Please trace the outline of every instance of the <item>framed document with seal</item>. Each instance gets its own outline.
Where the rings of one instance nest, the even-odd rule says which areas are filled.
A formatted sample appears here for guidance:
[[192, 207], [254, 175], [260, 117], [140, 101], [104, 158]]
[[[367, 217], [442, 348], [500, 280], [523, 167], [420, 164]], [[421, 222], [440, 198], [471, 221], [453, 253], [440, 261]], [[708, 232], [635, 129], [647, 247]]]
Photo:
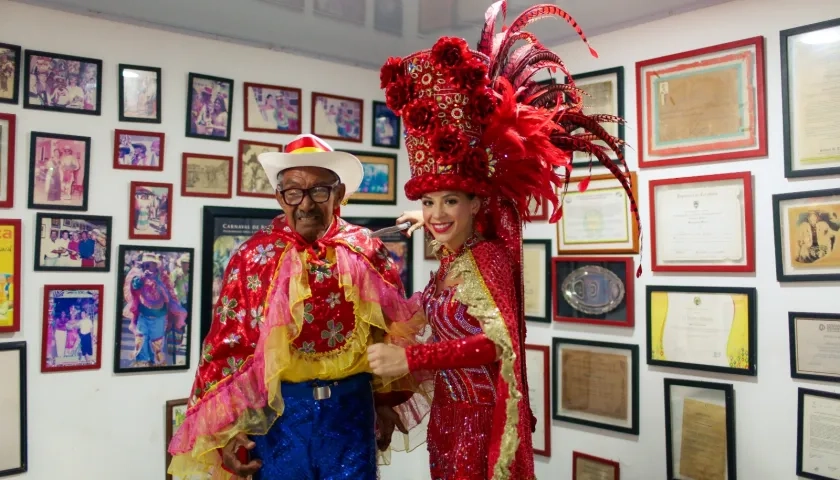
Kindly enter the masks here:
[[608, 257], [553, 257], [552, 262], [552, 288], [554, 308], [554, 320], [560, 322], [584, 323], [596, 325], [634, 327], [634, 263], [631, 257], [612, 258]]
[[638, 345], [554, 337], [552, 349], [552, 409], [553, 419], [635, 435], [639, 435], [639, 392]]
[[752, 177], [750, 172], [721, 174], [669, 179], [653, 180], [649, 182], [649, 195], [651, 218], [652, 270], [675, 272], [755, 272], [755, 267]]
[[840, 382], [840, 314], [793, 312], [789, 312], [790, 369], [792, 378], [834, 382]]
[[797, 451], [796, 474], [800, 477], [815, 480], [840, 480], [840, 442], [836, 441], [838, 424], [840, 424], [840, 393], [827, 392], [803, 388], [799, 388], [798, 393]]
[[667, 468], [667, 480], [704, 479], [737, 480], [734, 398], [733, 385], [727, 384], [666, 378], [664, 382]]
[[652, 365], [751, 376], [757, 375], [756, 347], [756, 289], [731, 287], [689, 287], [648, 285], [646, 289], [647, 309], [647, 364]]
[[[591, 114], [616, 116], [623, 119], [625, 115], [624, 106], [624, 66], [620, 66], [612, 68], [570, 75], [574, 80], [575, 86], [587, 94], [582, 98], [584, 109]], [[625, 124], [620, 122], [605, 122], [600, 124], [609, 134], [623, 141], [625, 140]], [[573, 152], [573, 165], [578, 166], [590, 164], [590, 155], [583, 152]], [[606, 152], [613, 161], [617, 160], [617, 155], [608, 148]], [[603, 147], [607, 147], [606, 143], [599, 140], [594, 143]], [[600, 165], [597, 159], [591, 157], [595, 167]], [[625, 146], [621, 143], [622, 153]]]
[[[581, 193], [578, 183], [586, 177], [571, 179], [569, 188], [564, 197], [563, 215], [557, 223], [557, 254], [630, 254], [639, 252], [639, 227], [632, 213], [630, 202], [618, 180], [610, 174], [592, 176], [587, 189]], [[630, 181], [634, 197], [638, 199], [637, 177], [635, 172], [630, 172]]]
[[549, 346], [530, 345], [525, 343], [524, 347], [525, 351], [528, 380], [530, 406], [536, 421], [536, 427], [532, 437], [533, 445], [533, 450], [535, 454], [547, 457], [551, 457], [551, 426], [549, 380], [549, 362], [550, 350]]
[[572, 480], [620, 480], [620, 472], [619, 463], [614, 461], [601, 458], [575, 451], [573, 451], [572, 474]]
[[639, 168], [763, 157], [768, 153], [765, 87], [764, 37], [760, 36], [637, 62], [636, 69]]
[[551, 311], [551, 296], [550, 291], [551, 279], [549, 275], [551, 268], [551, 239], [523, 239], [523, 259], [524, 301], [525, 316], [526, 320], [544, 323], [550, 323]]
[[781, 54], [785, 159], [785, 178], [810, 177], [840, 174], [840, 138], [837, 134], [837, 126], [840, 122], [840, 109], [835, 107], [840, 100], [840, 92], [837, 88], [837, 72], [840, 67], [840, 18], [780, 31]]
[[0, 477], [22, 474], [28, 471], [27, 452], [27, 386], [26, 341], [0, 343], [0, 385], [4, 386], [0, 390], [0, 422], [3, 434], [0, 438]]

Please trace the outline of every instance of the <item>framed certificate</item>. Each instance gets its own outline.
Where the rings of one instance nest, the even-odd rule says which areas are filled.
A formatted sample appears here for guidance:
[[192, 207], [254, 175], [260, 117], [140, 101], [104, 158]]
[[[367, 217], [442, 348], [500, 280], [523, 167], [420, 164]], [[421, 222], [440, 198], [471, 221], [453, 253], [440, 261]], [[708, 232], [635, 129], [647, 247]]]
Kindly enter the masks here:
[[[623, 119], [625, 114], [624, 106], [625, 102], [624, 95], [624, 66], [617, 67], [571, 75], [576, 87], [584, 91], [587, 95], [582, 98], [584, 107], [589, 114], [599, 114], [615, 116]], [[609, 134], [623, 141], [625, 140], [625, 125], [621, 122], [605, 122], [600, 124]], [[591, 158], [595, 165], [599, 165], [598, 160], [583, 152], [575, 151], [573, 155], [573, 166], [589, 165]], [[617, 156], [611, 149], [607, 148], [606, 152], [613, 161], [617, 160]], [[596, 144], [607, 147], [606, 143], [597, 140]], [[622, 143], [622, 154], [624, 149]]]
[[772, 195], [775, 238], [777, 280], [781, 282], [840, 281], [840, 189], [821, 190], [789, 193]]
[[620, 480], [620, 470], [619, 463], [614, 461], [601, 458], [575, 451], [573, 451], [572, 474], [572, 480]]
[[785, 164], [785, 178], [840, 175], [840, 139], [837, 135], [837, 126], [840, 121], [840, 110], [834, 107], [840, 100], [840, 93], [837, 89], [836, 71], [840, 66], [840, 18], [780, 31], [781, 52]]
[[799, 388], [798, 393], [797, 449], [796, 474], [800, 477], [815, 480], [840, 480], [840, 444], [835, 439], [834, 433], [836, 431], [840, 406], [840, 393], [835, 393], [803, 388]]
[[694, 381], [664, 378], [667, 469], [667, 480], [696, 479], [716, 479], [737, 480], [734, 398], [733, 386], [728, 384]]
[[840, 314], [789, 312], [790, 369], [792, 378], [834, 382], [840, 382], [840, 359], [837, 354], [840, 337]]
[[632, 327], [634, 323], [634, 263], [631, 257], [614, 258], [606, 257], [553, 257], [552, 262], [552, 289], [554, 308], [554, 320], [560, 322], [584, 323], [605, 326], [615, 326]]
[[[632, 212], [630, 201], [618, 180], [610, 174], [592, 176], [587, 189], [583, 192], [579, 191], [578, 184], [584, 177], [571, 180], [568, 190], [564, 197], [563, 215], [557, 223], [557, 254], [630, 254], [639, 252], [639, 227]], [[635, 171], [630, 173], [630, 181], [634, 197], [638, 199], [638, 183]]]
[[765, 96], [765, 75], [764, 38], [760, 36], [638, 62], [636, 68], [639, 168], [763, 157], [768, 153]]
[[553, 338], [552, 355], [553, 419], [634, 435], [639, 435], [639, 390], [638, 345], [563, 338]]
[[546, 346], [524, 344], [525, 350], [530, 404], [533, 414], [536, 418], [536, 427], [532, 438], [534, 454], [551, 457], [551, 426], [549, 380], [549, 364], [550, 348]]
[[27, 472], [28, 468], [27, 457], [27, 384], [26, 341], [0, 343], [0, 385], [4, 385], [0, 390], [0, 423], [2, 425], [3, 437], [0, 443], [3, 447], [0, 451], [0, 477], [15, 475]]
[[647, 364], [652, 365], [752, 376], [757, 375], [756, 354], [756, 288], [716, 287], [688, 287], [648, 285], [646, 290], [647, 308]]
[[551, 296], [550, 292], [551, 278], [548, 274], [551, 270], [551, 239], [524, 239], [523, 244], [523, 268], [524, 304], [526, 320], [544, 323], [550, 323], [551, 311]]
[[712, 175], [656, 180], [649, 181], [649, 196], [651, 216], [652, 270], [671, 272], [755, 272], [755, 267], [752, 177], [750, 171]]

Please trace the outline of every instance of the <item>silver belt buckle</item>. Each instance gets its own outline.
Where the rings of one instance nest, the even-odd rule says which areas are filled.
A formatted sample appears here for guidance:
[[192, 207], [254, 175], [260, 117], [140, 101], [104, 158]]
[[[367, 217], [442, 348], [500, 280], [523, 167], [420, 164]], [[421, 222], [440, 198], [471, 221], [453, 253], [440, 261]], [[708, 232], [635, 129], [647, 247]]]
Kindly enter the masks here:
[[319, 401], [331, 398], [331, 391], [330, 386], [326, 385], [326, 386], [313, 387], [313, 393], [314, 399]]

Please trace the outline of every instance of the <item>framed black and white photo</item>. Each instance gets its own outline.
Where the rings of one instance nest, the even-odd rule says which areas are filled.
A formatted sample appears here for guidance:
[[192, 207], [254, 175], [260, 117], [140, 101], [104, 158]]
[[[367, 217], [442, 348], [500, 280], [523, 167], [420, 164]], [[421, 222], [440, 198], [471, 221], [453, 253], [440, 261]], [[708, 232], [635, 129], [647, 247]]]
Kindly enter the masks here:
[[27, 446], [27, 365], [26, 359], [27, 347], [26, 342], [20, 341], [0, 343], [0, 385], [4, 386], [0, 390], [0, 423], [2, 427], [3, 439], [2, 443], [3, 447], [0, 451], [0, 477], [18, 475], [28, 471]]
[[551, 239], [523, 239], [523, 278], [525, 318], [529, 321], [544, 323], [551, 323], [551, 295], [550, 291], [551, 283]]
[[797, 442], [796, 475], [802, 478], [813, 480], [840, 480], [840, 445], [831, 434], [836, 431], [840, 406], [840, 393], [829, 392], [799, 387], [798, 394], [797, 423]]
[[791, 377], [800, 379], [833, 382], [840, 382], [840, 360], [836, 355], [837, 343], [840, 338], [840, 313], [789, 312], [789, 335], [790, 367]]
[[776, 260], [776, 274], [778, 282], [829, 282], [840, 281], [840, 188], [776, 194], [772, 196]]

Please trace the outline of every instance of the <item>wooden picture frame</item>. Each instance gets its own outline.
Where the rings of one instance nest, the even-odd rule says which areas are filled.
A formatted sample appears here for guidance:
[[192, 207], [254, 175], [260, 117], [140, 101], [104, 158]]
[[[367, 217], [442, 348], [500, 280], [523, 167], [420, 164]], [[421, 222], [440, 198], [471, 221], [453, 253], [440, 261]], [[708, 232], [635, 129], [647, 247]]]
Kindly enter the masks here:
[[371, 137], [371, 144], [375, 147], [398, 149], [400, 148], [402, 134], [401, 129], [401, 118], [392, 112], [387, 106], [385, 102], [373, 100], [372, 104], [373, 120], [371, 123], [372, 128]]
[[[756, 288], [658, 285], [646, 285], [646, 306], [647, 364], [651, 365], [736, 375], [757, 376], [757, 295]], [[691, 335], [691, 328], [703, 332], [711, 322], [722, 322], [724, 327], [728, 324], [727, 331], [719, 333], [717, 337], [705, 336], [710, 343], [701, 347], [695, 337], [692, 341], [692, 351], [686, 351], [680, 346], [685, 344], [685, 339], [678, 339], [673, 346], [668, 346], [667, 338], [680, 334]], [[704, 356], [707, 363], [699, 363], [685, 359]], [[668, 320], [676, 322], [669, 328]], [[690, 319], [691, 327], [686, 326]]]
[[[362, 143], [365, 103], [363, 99], [317, 92], [313, 91], [311, 95], [311, 133], [323, 139], [339, 140], [349, 142]], [[339, 129], [338, 124], [328, 118], [336, 115], [343, 108], [347, 108], [348, 113], [343, 121], [345, 124]]]
[[133, 239], [158, 240], [170, 240], [172, 235], [173, 191], [173, 184], [167, 183], [132, 181], [130, 184], [128, 238]]
[[21, 276], [22, 272], [22, 264], [21, 260], [22, 250], [22, 221], [18, 219], [0, 219], [0, 276], [3, 280], [3, 284], [0, 288], [0, 324], [0, 333], [11, 333], [20, 331], [21, 318], [20, 313], [21, 308], [22, 288]]
[[[793, 311], [788, 313], [789, 335], [790, 369], [791, 378], [797, 379], [840, 383], [840, 368], [830, 369], [836, 361], [825, 353], [831, 351], [835, 348], [833, 344], [835, 336], [840, 330], [840, 313], [822, 313]], [[813, 349], [813, 352], [803, 351], [809, 348]]]
[[562, 256], [551, 258], [551, 293], [554, 315], [552, 319], [556, 322], [578, 323], [603, 326], [634, 327], [635, 308], [634, 297], [634, 261], [632, 257], [570, 257]]
[[[752, 172], [739, 172], [653, 180], [649, 182], [650, 223], [652, 251], [651, 256], [651, 270], [655, 272], [732, 273], [748, 273], [756, 271], [754, 209], [752, 187]], [[741, 238], [731, 238], [737, 229]]]
[[[815, 433], [815, 438], [811, 439], [812, 422], [819, 430], [830, 429], [834, 425], [833, 420], [840, 405], [840, 393], [829, 392], [799, 387], [798, 392], [797, 421], [796, 473], [797, 477], [813, 480], [835, 480], [837, 464], [835, 458], [828, 458], [817, 446], [811, 447], [812, 444], [820, 445], [815, 440], [824, 439], [824, 433]], [[831, 472], [832, 476], [821, 474]]]
[[51, 372], [85, 370], [97, 370], [101, 368], [102, 346], [102, 325], [104, 298], [104, 285], [48, 285], [44, 286], [41, 363], [41, 373]]
[[[232, 198], [233, 167], [234, 159], [230, 156], [213, 155], [183, 152], [182, 156], [181, 169], [181, 186], [180, 196], [185, 197], [226, 198]], [[208, 184], [201, 179], [210, 177], [204, 172], [208, 169], [216, 170], [217, 174], [213, 184]], [[223, 175], [222, 182], [218, 181], [218, 173], [226, 170], [226, 182]]]
[[0, 175], [5, 181], [0, 182], [0, 208], [13, 208], [14, 204], [14, 196], [15, 186], [14, 182], [15, 166], [16, 138], [16, 114], [8, 114], [0, 112]]
[[257, 158], [260, 153], [269, 152], [283, 152], [284, 145], [240, 139], [238, 143], [236, 192], [237, 196], [276, 199], [275, 189], [271, 185], [265, 172]]
[[190, 72], [188, 76], [185, 136], [189, 138], [205, 139], [228, 142], [231, 136], [231, 127], [234, 90], [234, 80], [226, 78]]
[[[284, 134], [297, 135], [302, 132], [302, 91], [298, 88], [247, 82], [243, 82], [243, 129], [247, 132], [258, 132], [274, 134]], [[277, 109], [284, 106], [284, 118], [278, 118]], [[277, 98], [283, 96], [282, 106], [277, 103]], [[271, 102], [267, 99], [271, 97]], [[272, 115], [271, 110], [275, 111]]]
[[[34, 271], [73, 272], [81, 273], [96, 272], [109, 272], [111, 264], [111, 252], [113, 233], [111, 216], [81, 215], [39, 212], [36, 215], [36, 225], [41, 234], [35, 237], [34, 262]], [[74, 241], [80, 243], [74, 248], [69, 244]], [[72, 238], [75, 232], [77, 238]], [[67, 239], [63, 237], [67, 232]]]
[[551, 421], [550, 384], [549, 380], [550, 376], [550, 346], [523, 344], [528, 374], [529, 397], [532, 411], [537, 420], [536, 429], [533, 435], [533, 454], [547, 457], [551, 457]]
[[551, 287], [552, 283], [550, 275], [552, 262], [552, 243], [550, 239], [524, 239], [522, 248], [523, 262], [523, 279], [525, 320], [542, 323], [551, 323], [552, 305]]
[[[601, 114], [612, 115], [624, 119], [625, 111], [624, 66], [619, 66], [610, 68], [596, 70], [571, 75], [576, 87], [586, 92], [589, 96], [583, 96], [583, 105], [588, 114]], [[622, 142], [626, 140], [624, 123], [605, 122], [600, 124], [608, 133], [620, 139]], [[590, 165], [590, 155], [577, 151], [573, 152], [572, 165], [578, 167]], [[608, 148], [605, 152], [611, 160], [618, 163], [618, 156]], [[591, 159], [595, 166], [601, 165], [594, 155]], [[624, 144], [620, 144], [622, 156], [626, 150]], [[596, 144], [607, 147], [606, 143], [597, 140]]]
[[165, 133], [157, 132], [115, 129], [114, 134], [113, 169], [163, 171], [165, 147]]
[[[0, 412], [0, 422], [3, 426], [5, 438], [14, 438], [18, 441], [16, 456], [13, 451], [11, 456], [19, 460], [13, 464], [0, 464], [0, 477], [13, 476], [28, 472], [28, 412], [27, 403], [28, 399], [27, 384], [27, 346], [26, 341], [0, 342], [0, 382], [4, 386], [0, 391], [0, 402], [4, 407]], [[8, 412], [16, 406], [17, 412]], [[15, 436], [14, 430], [19, 430]]]
[[366, 152], [346, 150], [339, 150], [356, 156], [363, 166], [364, 175], [358, 190], [349, 197], [348, 204], [383, 205], [397, 205], [397, 176], [398, 162], [396, 154], [373, 152]]
[[[26, 49], [24, 55], [24, 89], [27, 93], [24, 97], [23, 108], [28, 109], [100, 116], [102, 107], [102, 77], [103, 61], [98, 59]], [[67, 101], [65, 105], [55, 105]], [[35, 79], [36, 85], [30, 84]], [[58, 82], [58, 78], [64, 79]]]
[[[776, 266], [776, 277], [779, 282], [840, 281], [840, 257], [836, 253], [840, 248], [840, 188], [776, 194], [772, 195]], [[815, 236], [817, 240], [816, 246], [813, 242]]]
[[[692, 164], [764, 157], [768, 155], [764, 36], [754, 37], [636, 62], [636, 94], [638, 125], [638, 154], [639, 168]], [[694, 109], [701, 108], [710, 111], [709, 130], [694, 131], [673, 122], [679, 118], [690, 118], [693, 123], [703, 121], [680, 110], [681, 108]], [[738, 119], [721, 125], [711, 125], [710, 119], [727, 115]], [[652, 118], [654, 113], [663, 115], [671, 121], [670, 125], [660, 125], [661, 120]], [[704, 82], [708, 84], [704, 89], [689, 82]], [[727, 108], [735, 111], [720, 111]], [[718, 140], [710, 143], [709, 138]]]
[[601, 478], [605, 480], [620, 480], [620, 466], [618, 462], [575, 451], [572, 452], [572, 480], [581, 480], [591, 478]]
[[[165, 456], [165, 470], [167, 470], [172, 460], [172, 457], [168, 450], [168, 446], [173, 436], [185, 419], [185, 414], [188, 402], [188, 398], [180, 398], [182, 399], [169, 400], [166, 402], [165, 425], [165, 440], [164, 444]], [[166, 473], [166, 480], [174, 480], [172, 474]]]
[[[91, 137], [32, 131], [30, 135], [29, 189], [28, 208], [67, 211], [87, 211], [90, 180]], [[72, 174], [58, 168], [65, 162], [72, 162], [73, 170]], [[82, 179], [81, 187], [78, 181], [81, 175]], [[56, 156], [57, 151], [63, 156]], [[61, 175], [55, 178], [55, 174]]]
[[20, 66], [22, 50], [22, 46], [4, 43], [0, 43], [0, 58], [5, 58], [6, 62], [0, 61], [0, 69], [6, 68], [9, 63], [12, 67], [12, 73], [10, 77], [11, 82], [11, 86], [8, 85], [9, 79], [4, 82], [4, 88], [0, 92], [0, 103], [17, 105], [19, 103], [21, 70]]
[[[158, 124], [162, 123], [162, 68], [125, 64], [120, 63], [118, 67], [118, 109], [119, 121], [124, 122]], [[151, 87], [155, 90], [150, 93]]]

